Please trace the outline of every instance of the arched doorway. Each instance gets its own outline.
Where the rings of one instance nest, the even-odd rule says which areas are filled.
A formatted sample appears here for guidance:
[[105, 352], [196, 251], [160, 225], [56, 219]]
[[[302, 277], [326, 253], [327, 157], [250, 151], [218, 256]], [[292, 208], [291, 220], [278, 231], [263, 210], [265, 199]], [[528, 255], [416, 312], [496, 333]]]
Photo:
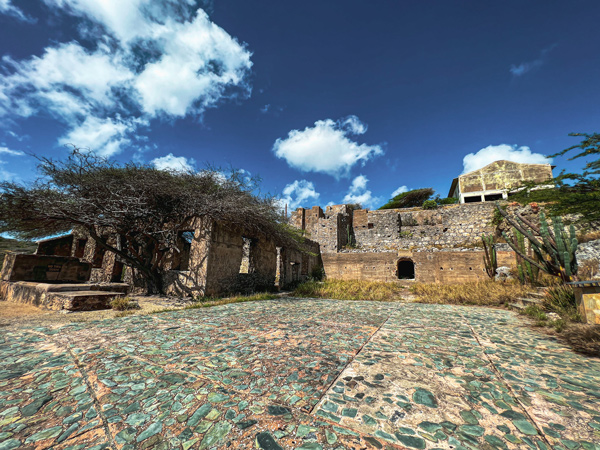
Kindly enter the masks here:
[[414, 262], [410, 259], [402, 259], [397, 262], [397, 275], [399, 279], [415, 279], [415, 269]]

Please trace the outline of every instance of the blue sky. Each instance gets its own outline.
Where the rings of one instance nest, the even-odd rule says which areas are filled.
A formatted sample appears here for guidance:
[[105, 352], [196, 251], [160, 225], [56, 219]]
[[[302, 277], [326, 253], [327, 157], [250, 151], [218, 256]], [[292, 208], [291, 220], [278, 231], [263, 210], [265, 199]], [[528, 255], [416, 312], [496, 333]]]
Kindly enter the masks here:
[[[35, 175], [35, 159], [26, 153], [57, 157], [65, 156], [68, 142], [122, 161], [132, 160], [168, 167], [232, 166], [263, 177], [262, 191], [280, 195], [291, 207], [357, 202], [372, 208], [382, 205], [396, 191], [430, 186], [445, 197], [453, 177], [501, 158], [534, 163], [579, 141], [568, 132], [600, 132], [600, 40], [596, 31], [600, 8], [598, 1], [553, 2], [529, 0], [495, 2], [443, 0], [426, 2], [327, 0], [301, 2], [222, 0], [203, 1], [183, 0], [42, 0], [34, 1], [0, 0], [0, 180], [27, 181]], [[555, 158], [556, 170], [579, 170], [584, 162]]]

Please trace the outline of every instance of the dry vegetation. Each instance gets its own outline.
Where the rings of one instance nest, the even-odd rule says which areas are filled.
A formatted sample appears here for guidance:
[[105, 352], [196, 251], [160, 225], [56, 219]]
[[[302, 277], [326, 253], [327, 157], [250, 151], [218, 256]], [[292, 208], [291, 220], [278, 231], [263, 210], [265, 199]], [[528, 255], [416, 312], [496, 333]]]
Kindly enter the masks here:
[[507, 282], [506, 283], [491, 281], [484, 281], [449, 285], [441, 284], [431, 284], [417, 283], [411, 287], [411, 292], [417, 297], [417, 301], [424, 303], [464, 305], [495, 306], [502, 306], [515, 301], [515, 299], [526, 295], [528, 288], [520, 284]]
[[323, 281], [310, 281], [299, 285], [293, 293], [293, 295], [299, 297], [350, 300], [396, 301], [402, 300], [406, 295], [406, 289], [398, 283], [390, 282], [372, 282], [356, 280], [339, 280], [332, 279]]
[[576, 351], [591, 356], [600, 357], [600, 325], [594, 325], [574, 324], [567, 327], [559, 336]]

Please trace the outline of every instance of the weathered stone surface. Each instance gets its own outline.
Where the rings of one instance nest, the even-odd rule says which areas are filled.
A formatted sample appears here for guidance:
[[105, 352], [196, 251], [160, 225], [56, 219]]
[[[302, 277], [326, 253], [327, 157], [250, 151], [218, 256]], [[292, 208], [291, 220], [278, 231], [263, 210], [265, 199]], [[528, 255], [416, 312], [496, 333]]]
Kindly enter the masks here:
[[548, 337], [524, 326], [519, 317], [509, 311], [436, 305], [289, 299], [275, 302], [253, 302], [70, 325], [57, 329], [42, 328], [5, 331], [0, 337], [0, 448], [103, 449], [112, 441], [117, 448], [318, 449], [356, 448], [377, 449], [495, 448], [506, 449], [534, 448], [599, 449], [600, 417], [600, 362], [575, 354]]

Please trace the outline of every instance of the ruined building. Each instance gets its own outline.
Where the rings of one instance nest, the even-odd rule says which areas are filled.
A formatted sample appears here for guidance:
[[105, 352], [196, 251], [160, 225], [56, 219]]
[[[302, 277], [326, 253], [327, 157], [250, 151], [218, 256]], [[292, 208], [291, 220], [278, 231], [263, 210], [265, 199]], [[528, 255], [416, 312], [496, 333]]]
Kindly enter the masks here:
[[[495, 229], [491, 222], [494, 207], [493, 203], [447, 205], [434, 210], [424, 210], [420, 208], [412, 208], [372, 211], [364, 209], [352, 210], [346, 205], [328, 206], [324, 212], [319, 206], [308, 209], [300, 208], [292, 213], [291, 224], [305, 231], [308, 237], [320, 244], [322, 259], [326, 277], [340, 279], [357, 279], [374, 281], [415, 280], [421, 282], [461, 282], [487, 279], [481, 246], [481, 235], [494, 233]], [[498, 251], [499, 266], [514, 264], [514, 253], [510, 251]]]
[[[308, 209], [300, 208], [291, 214], [290, 224], [305, 231], [307, 236], [319, 243], [326, 275], [331, 278], [382, 281], [391, 281], [401, 279], [425, 282], [460, 282], [482, 280], [487, 278], [481, 245], [481, 234], [494, 234], [496, 230], [492, 222], [494, 206], [493, 201], [509, 198], [510, 193], [526, 182], [543, 182], [552, 180], [552, 167], [548, 164], [522, 164], [509, 161], [496, 161], [478, 170], [459, 176], [453, 180], [449, 196], [460, 199], [459, 204], [443, 206], [433, 210], [410, 208], [370, 211], [366, 209], [354, 210], [345, 205], [328, 206], [324, 211], [318, 206]], [[508, 249], [498, 252], [499, 266], [514, 266], [514, 253]]]
[[459, 203], [483, 202], [494, 201], [508, 198], [512, 192], [527, 182], [542, 183], [548, 181], [550, 185], [553, 178], [552, 171], [553, 167], [549, 164], [529, 164], [519, 163], [503, 160], [491, 163], [480, 169], [461, 175], [453, 180], [448, 196], [459, 199]]
[[[167, 294], [188, 297], [220, 295], [253, 286], [260, 283], [268, 288], [277, 285], [284, 288], [307, 278], [313, 267], [319, 264], [319, 244], [306, 240], [304, 249], [278, 247], [272, 240], [241, 229], [233, 229], [221, 223], [198, 218], [189, 222], [189, 229], [179, 232], [178, 251], [172, 249], [164, 261], [164, 285]], [[80, 230], [75, 230], [68, 235], [40, 241], [35, 255], [24, 255], [14, 254], [7, 256], [0, 278], [0, 298], [31, 299], [32, 303], [42, 306], [54, 305], [53, 309], [72, 309], [89, 301], [94, 300], [94, 309], [105, 307], [110, 295], [91, 295], [92, 291], [108, 291], [116, 295], [125, 292], [143, 291], [145, 287], [143, 279], [121, 261], [117, 255], [104, 249]], [[111, 245], [121, 248], [120, 236], [107, 232], [104, 236]], [[64, 299], [66, 291], [72, 292], [71, 298], [80, 294], [84, 286], [87, 298]]]

